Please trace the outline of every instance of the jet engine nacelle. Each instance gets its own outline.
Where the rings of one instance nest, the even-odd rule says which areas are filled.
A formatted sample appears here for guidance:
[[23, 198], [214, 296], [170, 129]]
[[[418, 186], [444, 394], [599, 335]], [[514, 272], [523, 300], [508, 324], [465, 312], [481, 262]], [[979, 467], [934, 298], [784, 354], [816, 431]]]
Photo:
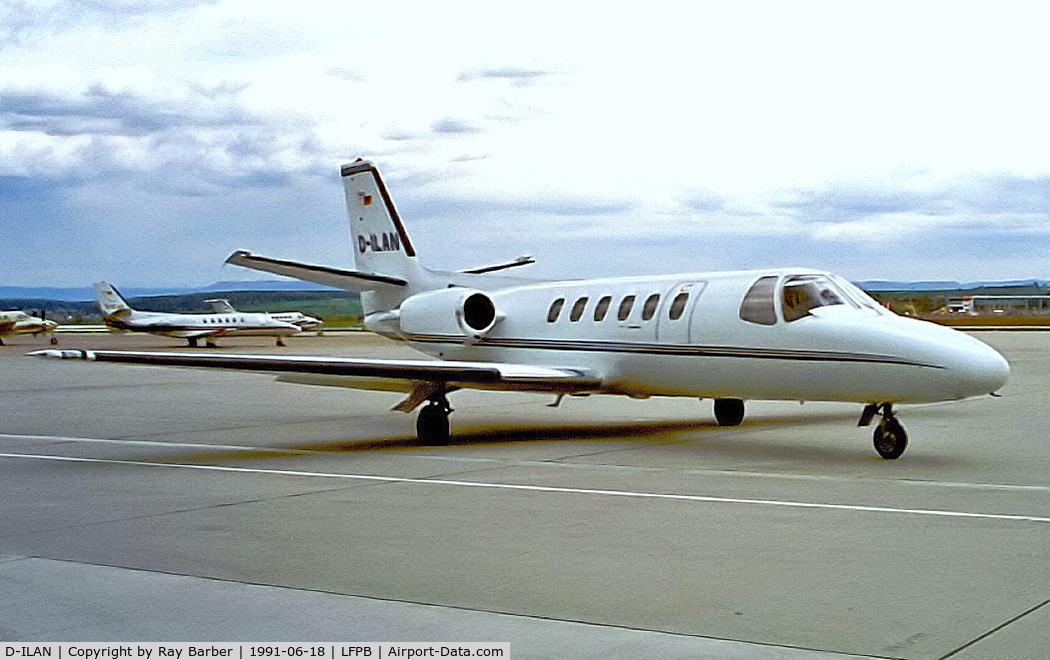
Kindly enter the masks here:
[[399, 323], [401, 332], [407, 335], [461, 335], [467, 343], [479, 340], [492, 330], [503, 317], [497, 310], [491, 297], [482, 291], [460, 288], [452, 288], [428, 292], [409, 297], [400, 306]]

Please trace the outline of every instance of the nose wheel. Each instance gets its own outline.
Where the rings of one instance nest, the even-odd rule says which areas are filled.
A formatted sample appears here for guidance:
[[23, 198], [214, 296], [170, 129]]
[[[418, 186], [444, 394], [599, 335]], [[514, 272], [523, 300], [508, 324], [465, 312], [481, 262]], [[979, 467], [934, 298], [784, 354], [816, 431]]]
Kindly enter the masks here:
[[871, 404], [866, 406], [858, 426], [868, 426], [875, 414], [881, 414], [883, 420], [876, 426], [873, 436], [873, 445], [877, 453], [883, 458], [889, 460], [896, 459], [902, 455], [907, 447], [908, 437], [905, 429], [892, 411], [892, 403], [879, 404]]

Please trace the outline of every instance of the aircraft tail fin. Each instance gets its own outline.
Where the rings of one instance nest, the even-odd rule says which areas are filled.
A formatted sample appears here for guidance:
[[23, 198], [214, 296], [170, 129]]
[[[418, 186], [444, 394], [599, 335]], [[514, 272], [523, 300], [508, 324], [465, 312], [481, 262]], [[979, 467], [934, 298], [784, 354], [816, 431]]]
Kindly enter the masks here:
[[206, 305], [209, 305], [213, 312], [219, 314], [234, 314], [236, 311], [229, 302], [227, 299], [211, 299], [204, 301]]
[[128, 316], [133, 310], [116, 288], [107, 282], [102, 281], [94, 284], [97, 302], [104, 318]]
[[375, 165], [362, 159], [358, 160], [341, 168], [354, 253], [356, 271], [411, 282], [419, 277], [420, 269], [414, 248], [395, 208], [391, 198]]

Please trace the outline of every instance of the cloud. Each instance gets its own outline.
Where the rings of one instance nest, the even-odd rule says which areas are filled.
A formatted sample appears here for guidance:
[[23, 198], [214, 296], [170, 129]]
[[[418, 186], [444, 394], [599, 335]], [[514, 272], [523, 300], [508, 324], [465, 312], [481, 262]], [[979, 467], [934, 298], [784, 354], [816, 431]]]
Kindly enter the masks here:
[[247, 85], [225, 81], [210, 85], [188, 83], [161, 90], [111, 89], [95, 81], [79, 91], [9, 87], [0, 91], [0, 163], [0, 174], [38, 175], [50, 178], [67, 177], [81, 181], [125, 175], [144, 176], [143, 185], [175, 194], [210, 194], [232, 186], [281, 185], [290, 174], [316, 174], [331, 156], [313, 135], [314, 125], [310, 118], [274, 115], [248, 110], [240, 97]]
[[1000, 173], [978, 178], [961, 185], [953, 191], [969, 210], [984, 213], [1012, 213], [1041, 215], [1043, 221], [1050, 221], [1050, 176], [1026, 177]]
[[844, 223], [859, 219], [875, 216], [909, 213], [931, 215], [941, 215], [949, 210], [944, 191], [928, 192], [888, 189], [857, 188], [839, 184], [820, 190], [797, 190], [782, 199], [773, 200], [772, 207], [792, 213], [808, 221], [835, 223]]
[[[347, 2], [320, 0], [309, 13], [287, 2], [219, 0], [8, 0], [0, 5], [0, 210], [15, 254], [47, 254], [57, 233], [83, 257], [64, 255], [39, 272], [63, 285], [101, 262], [138, 278], [191, 279], [238, 247], [320, 263], [344, 258], [345, 217], [337, 165], [361, 154], [375, 159], [419, 247], [455, 266], [474, 265], [472, 254], [536, 249], [549, 271], [572, 277], [805, 263], [862, 277], [899, 276], [906, 270], [943, 278], [1050, 277], [1050, 262], [1037, 254], [1050, 226], [1050, 133], [1046, 129], [1047, 86], [1034, 84], [1049, 53], [1039, 13], [1013, 5], [990, 11], [940, 11], [834, 9], [807, 5], [778, 10], [758, 22], [746, 7], [703, 3], [674, 14], [602, 11], [545, 2], [524, 12], [486, 4], [483, 11], [453, 12], [431, 3], [406, 14], [393, 5], [370, 5], [367, 18]], [[179, 246], [163, 265], [149, 265], [157, 242]], [[0, 279], [23, 282], [24, 262], [2, 265]], [[125, 247], [116, 255], [95, 234], [102, 225]]]
[[833, 184], [821, 189], [798, 190], [775, 195], [769, 205], [772, 210], [786, 214], [796, 219], [800, 228], [821, 240], [836, 242], [865, 242], [878, 241], [886, 245], [912, 240], [933, 233], [973, 231], [977, 227], [988, 233], [1001, 233], [1027, 229], [1035, 225], [1042, 227], [1050, 220], [1050, 178], [996, 174], [980, 176], [969, 176], [943, 182], [931, 187], [916, 187], [916, 181], [891, 181], [880, 185], [852, 186], [848, 184]]
[[462, 82], [469, 82], [479, 80], [496, 80], [509, 81], [517, 85], [524, 86], [534, 84], [543, 78], [555, 75], [553, 71], [511, 67], [497, 68], [463, 71], [457, 79]]
[[43, 35], [56, 33], [69, 29], [81, 29], [93, 26], [113, 26], [129, 20], [142, 20], [152, 16], [190, 11], [199, 6], [215, 5], [220, 0], [6, 0], [0, 7], [0, 47], [11, 45], [23, 45]]
[[234, 103], [235, 94], [232, 87], [203, 88], [196, 86], [186, 88], [182, 97], [168, 95], [151, 97], [132, 91], [111, 91], [99, 83], [93, 83], [83, 92], [72, 94], [57, 90], [25, 90], [11, 89], [0, 91], [0, 121], [5, 129], [20, 132], [38, 132], [53, 136], [96, 135], [140, 137], [173, 129], [212, 128], [229, 126], [258, 124], [259, 120]]
[[327, 70], [328, 75], [335, 78], [351, 82], [362, 82], [366, 79], [363, 73], [357, 70], [340, 67], [334, 67]]
[[718, 212], [726, 210], [726, 198], [722, 195], [708, 191], [703, 192], [695, 192], [683, 199], [682, 202], [690, 211], [705, 214]]
[[479, 133], [482, 130], [469, 121], [453, 118], [444, 118], [435, 122], [430, 126], [433, 132], [439, 134], [451, 134], [466, 135]]
[[513, 199], [499, 200], [463, 197], [441, 199], [427, 198], [424, 203], [419, 199], [405, 206], [412, 210], [412, 218], [420, 220], [455, 216], [480, 220], [488, 217], [497, 216], [504, 218], [521, 218], [527, 216], [539, 216], [545, 218], [584, 218], [594, 216], [612, 217], [620, 215], [634, 208], [630, 203], [622, 201], [572, 198], [562, 199]]

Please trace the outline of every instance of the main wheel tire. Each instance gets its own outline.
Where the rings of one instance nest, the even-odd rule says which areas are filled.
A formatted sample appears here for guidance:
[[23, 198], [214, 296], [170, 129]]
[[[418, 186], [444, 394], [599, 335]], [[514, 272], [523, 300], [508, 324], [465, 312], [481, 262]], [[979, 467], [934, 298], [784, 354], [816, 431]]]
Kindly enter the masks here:
[[439, 405], [430, 404], [423, 407], [417, 418], [417, 436], [420, 443], [426, 446], [436, 446], [448, 444], [450, 436], [450, 431], [448, 413]]
[[714, 402], [714, 412], [716, 420], [719, 426], [736, 426], [742, 423], [745, 413], [744, 401], [737, 399], [716, 399]]
[[907, 446], [907, 434], [902, 424], [894, 417], [885, 418], [876, 428], [873, 437], [874, 448], [881, 457], [888, 460], [896, 459], [903, 454]]

